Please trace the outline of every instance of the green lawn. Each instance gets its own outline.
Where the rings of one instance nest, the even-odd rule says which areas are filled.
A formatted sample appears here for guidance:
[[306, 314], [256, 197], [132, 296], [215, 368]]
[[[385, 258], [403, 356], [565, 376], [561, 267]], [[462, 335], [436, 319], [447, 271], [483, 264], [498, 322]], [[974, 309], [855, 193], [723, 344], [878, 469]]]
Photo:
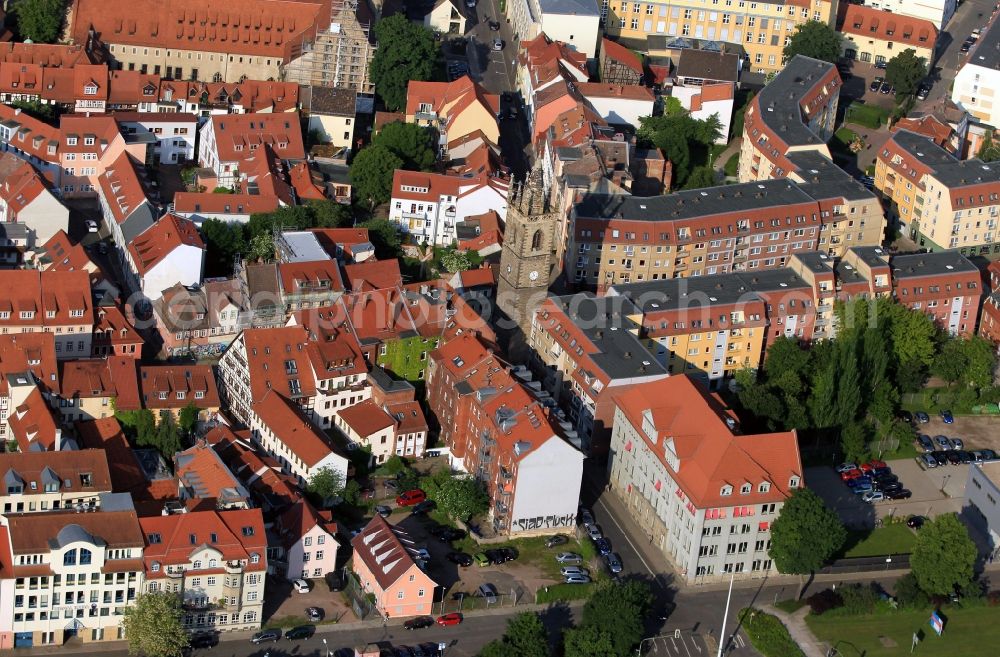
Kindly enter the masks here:
[[563, 580], [559, 569], [563, 566], [555, 561], [555, 555], [561, 552], [574, 552], [583, 558], [582, 566], [590, 571], [592, 578], [598, 581], [604, 578], [605, 572], [602, 562], [599, 558], [591, 541], [584, 539], [578, 540], [571, 531], [557, 532], [553, 530], [553, 534], [560, 533], [568, 537], [570, 542], [547, 549], [544, 544], [548, 536], [543, 536], [512, 540], [507, 542], [479, 546], [470, 536], [454, 543], [455, 549], [471, 554], [491, 549], [511, 547], [517, 550], [519, 562], [536, 564], [544, 574], [557, 581]]
[[[868, 657], [899, 657], [910, 654], [911, 638], [914, 632], [922, 632], [923, 638], [913, 654], [918, 657], [979, 657], [995, 654], [1000, 643], [1000, 623], [996, 623], [1000, 611], [991, 607], [979, 607], [968, 609], [948, 609], [943, 612], [946, 623], [943, 635], [939, 638], [929, 626], [930, 610], [886, 612], [865, 616], [808, 615], [806, 621], [817, 637], [838, 648], [840, 654], [850, 657], [861, 655]], [[895, 643], [895, 647], [887, 647], [885, 639]]]
[[886, 124], [891, 111], [874, 105], [869, 105], [858, 103], [854, 103], [848, 109], [845, 118], [846, 121], [859, 124], [872, 129], [878, 129], [881, 125]]
[[736, 177], [738, 173], [739, 160], [740, 154], [735, 152], [726, 162], [724, 165], [724, 172], [726, 176]]
[[843, 556], [848, 557], [862, 557], [883, 556], [895, 554], [907, 554], [911, 553], [915, 543], [915, 533], [903, 523], [898, 524], [888, 525], [866, 532], [849, 532]]

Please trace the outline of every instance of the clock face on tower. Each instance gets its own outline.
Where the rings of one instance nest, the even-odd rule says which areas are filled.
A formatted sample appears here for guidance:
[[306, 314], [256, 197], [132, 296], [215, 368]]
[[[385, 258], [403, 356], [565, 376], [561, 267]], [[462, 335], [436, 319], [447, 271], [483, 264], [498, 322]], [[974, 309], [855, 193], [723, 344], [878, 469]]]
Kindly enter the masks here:
[[529, 274], [529, 278], [531, 281], [535, 281], [539, 278], [539, 273], [536, 271], [531, 271]]

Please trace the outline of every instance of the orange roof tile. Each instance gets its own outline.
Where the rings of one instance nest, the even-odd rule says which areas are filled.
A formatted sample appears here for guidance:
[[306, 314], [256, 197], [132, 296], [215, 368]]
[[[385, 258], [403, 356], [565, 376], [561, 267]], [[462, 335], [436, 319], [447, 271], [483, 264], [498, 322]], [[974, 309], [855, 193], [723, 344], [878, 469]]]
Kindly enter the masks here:
[[65, 492], [97, 494], [103, 492], [112, 492], [112, 486], [107, 453], [100, 449], [82, 449], [44, 452], [0, 452], [0, 472], [14, 472], [22, 483], [24, 496], [46, 494], [44, 482], [49, 481], [55, 482], [59, 489]]
[[336, 450], [327, 437], [310, 423], [292, 402], [274, 390], [269, 390], [263, 397], [252, 404], [252, 409], [260, 419], [275, 435], [307, 468], [311, 468]]
[[[57, 271], [13, 270], [4, 272], [4, 283], [9, 293], [0, 298], [0, 326], [38, 326], [93, 325], [93, 309], [89, 274], [85, 271]], [[22, 313], [33, 313], [32, 317], [22, 317]], [[4, 311], [10, 316], [4, 317]]]
[[636, 72], [642, 75], [643, 71], [641, 58], [636, 53], [625, 47], [617, 43], [606, 38], [602, 38], [601, 43], [601, 51], [602, 57], [607, 57], [624, 65]]
[[9, 395], [8, 376], [30, 372], [36, 383], [46, 391], [56, 392], [60, 390], [54, 335], [52, 332], [32, 332], [0, 335], [0, 393], [4, 396]]
[[938, 34], [936, 26], [928, 20], [893, 13], [862, 5], [845, 3], [840, 6], [837, 23], [840, 32], [868, 40], [874, 39], [892, 42], [899, 45], [934, 50]]
[[[219, 551], [223, 561], [246, 561], [245, 569], [252, 572], [266, 571], [266, 554], [267, 540], [261, 509], [236, 509], [223, 511], [208, 510], [140, 518], [139, 522], [145, 542], [143, 557], [146, 565], [146, 579], [153, 579], [167, 577], [163, 565], [181, 565], [190, 563], [192, 549], [204, 545]], [[155, 571], [150, 567], [154, 562], [162, 565]], [[252, 558], [253, 554], [257, 556], [256, 564]]]
[[154, 410], [183, 408], [192, 404], [201, 409], [219, 409], [220, 399], [211, 365], [188, 365], [148, 365], [140, 366], [140, 385], [144, 408]]
[[247, 493], [232, 472], [225, 465], [216, 451], [206, 443], [200, 441], [192, 447], [174, 455], [175, 471], [181, 486], [187, 489], [188, 495], [193, 498], [214, 499], [231, 503], [248, 497]]
[[305, 160], [305, 152], [298, 113], [252, 114], [237, 114], [215, 115], [211, 117], [219, 162], [240, 162], [249, 159], [258, 147], [268, 144], [273, 148], [276, 155], [285, 160]]
[[84, 270], [92, 273], [97, 270], [97, 265], [93, 263], [81, 243], [73, 244], [66, 232], [60, 229], [44, 244], [37, 249], [37, 256], [42, 262], [40, 268], [44, 270], [67, 271]]
[[586, 82], [588, 83], [578, 83], [577, 88], [583, 97], [619, 98], [630, 100], [639, 100], [652, 102], [654, 98], [652, 91], [646, 87], [638, 85], [624, 85]]
[[373, 401], [369, 399], [349, 407], [339, 410], [336, 414], [357, 434], [363, 438], [370, 436], [382, 430], [395, 425], [394, 419]]
[[204, 250], [206, 246], [194, 222], [169, 212], [144, 232], [129, 245], [129, 251], [140, 275], [146, 274], [177, 248], [183, 246], [189, 246]]
[[393, 259], [389, 260], [370, 260], [365, 262], [345, 265], [344, 270], [350, 289], [355, 292], [366, 290], [398, 286], [402, 284], [402, 278], [398, 260]]
[[46, 451], [57, 449], [61, 433], [52, 409], [44, 398], [39, 388], [34, 388], [20, 405], [13, 409], [8, 418], [8, 430], [17, 442], [21, 451], [37, 450]]
[[352, 539], [351, 544], [354, 549], [354, 558], [361, 560], [372, 574], [383, 591], [391, 587], [403, 575], [410, 573], [425, 580], [429, 585], [421, 588], [432, 590], [437, 585], [430, 577], [417, 568], [413, 558], [400, 539], [400, 535], [409, 542], [413, 541], [402, 529], [392, 526], [377, 513], [364, 529]]
[[77, 422], [75, 427], [83, 447], [101, 450], [106, 453], [112, 487], [114, 492], [135, 492], [146, 486], [147, 482], [141, 466], [126, 439], [118, 420], [113, 417]]

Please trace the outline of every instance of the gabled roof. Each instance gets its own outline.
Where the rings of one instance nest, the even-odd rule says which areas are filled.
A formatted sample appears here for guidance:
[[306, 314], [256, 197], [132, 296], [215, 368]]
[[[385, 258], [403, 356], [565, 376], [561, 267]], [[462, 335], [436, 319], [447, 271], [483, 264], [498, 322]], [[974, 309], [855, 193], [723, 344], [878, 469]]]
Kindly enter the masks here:
[[47, 553], [75, 540], [91, 541], [109, 549], [142, 547], [142, 538], [135, 510], [99, 510], [91, 513], [77, 513], [73, 511], [50, 511], [46, 513], [30, 513], [9, 515], [8, 522], [13, 554]]
[[432, 82], [410, 81], [407, 90], [407, 103], [405, 112], [408, 117], [418, 113], [422, 104], [430, 105], [439, 117], [453, 117], [457, 116], [475, 104], [494, 116], [499, 112], [499, 95], [489, 93], [480, 85], [472, 80], [467, 74], [451, 82]]
[[366, 290], [398, 286], [403, 284], [398, 259], [390, 260], [371, 260], [361, 263], [349, 264], [344, 266], [344, 272], [350, 289], [356, 292]]
[[166, 259], [174, 250], [184, 246], [205, 250], [206, 246], [194, 222], [169, 212], [131, 243], [128, 248], [139, 274], [144, 275]]
[[275, 435], [307, 468], [311, 468], [328, 456], [336, 451], [330, 440], [309, 421], [294, 404], [283, 395], [270, 389], [263, 397], [252, 404], [252, 409], [260, 419]]
[[408, 573], [412, 573], [430, 583], [431, 587], [437, 586], [433, 580], [419, 569], [402, 541], [401, 537], [412, 543], [412, 539], [402, 530], [390, 524], [377, 513], [364, 529], [352, 539], [351, 544], [354, 550], [354, 557], [361, 560], [372, 574], [383, 592], [393, 586], [400, 578]]
[[23, 495], [45, 494], [47, 486], [54, 486], [59, 492], [74, 494], [94, 494], [112, 491], [111, 477], [109, 470], [107, 453], [100, 449], [83, 449], [46, 452], [0, 452], [0, 471], [9, 482], [13, 479], [20, 481]]
[[112, 417], [76, 422], [75, 427], [83, 447], [106, 452], [110, 478], [113, 491], [135, 493], [145, 488], [147, 481], [142, 468], [129, 444], [117, 419]]
[[0, 122], [12, 132], [8, 141], [11, 146], [26, 152], [49, 164], [58, 164], [61, 145], [61, 137], [59, 129], [27, 115], [19, 109], [0, 103]]
[[309, 368], [309, 359], [307, 349], [309, 342], [308, 332], [300, 326], [253, 329], [244, 330], [241, 336], [245, 345], [250, 377], [250, 389], [253, 400], [262, 400], [271, 389], [283, 394], [292, 395], [291, 379], [297, 381], [303, 396], [310, 397], [316, 393], [315, 381]]
[[[142, 165], [127, 152], [123, 151], [99, 177], [99, 185], [105, 199], [111, 210], [113, 218], [119, 225], [123, 225], [139, 207], [150, 203], [147, 194], [144, 172], [141, 171]], [[126, 240], [130, 242], [149, 226], [145, 225], [134, 228], [140, 232], [126, 235]]]
[[42, 270], [67, 271], [84, 270], [92, 273], [97, 270], [97, 265], [92, 261], [81, 243], [74, 244], [64, 230], [60, 229], [53, 234], [46, 243], [37, 248], [36, 255]]
[[8, 429], [10, 433], [17, 442], [21, 451], [50, 451], [57, 448], [61, 433], [52, 409], [44, 398], [39, 388], [33, 388], [22, 403], [12, 410], [8, 418]]
[[631, 69], [641, 76], [643, 74], [643, 70], [641, 58], [633, 51], [613, 41], [606, 38], [602, 38], [601, 43], [601, 54], [602, 58], [609, 58]]
[[9, 392], [8, 376], [30, 374], [35, 383], [47, 392], [57, 392], [60, 388], [55, 347], [54, 333], [46, 331], [0, 335], [0, 395], [6, 396]]
[[215, 138], [215, 146], [219, 162], [243, 161], [250, 158], [258, 148], [266, 144], [270, 145], [278, 157], [285, 160], [305, 160], [305, 152], [298, 112], [287, 112], [274, 114], [237, 114], [215, 115], [210, 118]]
[[225, 465], [217, 452], [204, 441], [198, 441], [195, 445], [174, 455], [175, 471], [181, 486], [187, 490], [189, 496], [193, 498], [214, 499], [224, 503], [233, 503], [246, 499], [250, 496], [235, 476]]
[[394, 419], [372, 400], [368, 399], [352, 406], [342, 409], [337, 412], [339, 418], [343, 420], [360, 438], [366, 438], [378, 432], [395, 425]]
[[903, 48], [908, 46], [934, 51], [938, 34], [935, 24], [930, 21], [867, 6], [844, 3], [838, 10], [837, 29], [842, 33], [855, 36], [866, 41], [874, 39], [891, 42]]
[[202, 409], [216, 409], [221, 405], [212, 366], [201, 364], [189, 364], [187, 365], [144, 365], [140, 367], [140, 383], [143, 406], [152, 410], [177, 409], [192, 405]]
[[10, 214], [6, 221], [16, 220], [17, 215], [36, 199], [48, 192], [46, 183], [32, 165], [10, 153], [3, 153], [0, 158], [0, 197], [8, 208]]
[[275, 528], [283, 545], [287, 550], [293, 546], [315, 527], [319, 526], [327, 533], [332, 541], [336, 544], [337, 523], [333, 521], [331, 511], [317, 511], [306, 499], [299, 501], [286, 510], [276, 521]]
[[[146, 564], [146, 578], [166, 577], [164, 565], [180, 565], [189, 564], [193, 550], [204, 547], [218, 551], [220, 562], [231, 561], [244, 561], [244, 569], [250, 571], [266, 571], [266, 556], [267, 538], [260, 509], [237, 509], [223, 511], [207, 510], [147, 517], [139, 520], [145, 544], [143, 557]], [[162, 566], [154, 572], [150, 567], [155, 562]], [[251, 558], [254, 554], [258, 557], [256, 564]]]
[[[9, 313], [9, 317], [0, 321], [0, 326], [40, 326], [93, 325], [93, 306], [89, 274], [85, 271], [59, 271], [12, 270], [3, 272], [7, 294], [0, 296], [0, 310]], [[31, 317], [22, 318], [21, 313], [34, 313]]]

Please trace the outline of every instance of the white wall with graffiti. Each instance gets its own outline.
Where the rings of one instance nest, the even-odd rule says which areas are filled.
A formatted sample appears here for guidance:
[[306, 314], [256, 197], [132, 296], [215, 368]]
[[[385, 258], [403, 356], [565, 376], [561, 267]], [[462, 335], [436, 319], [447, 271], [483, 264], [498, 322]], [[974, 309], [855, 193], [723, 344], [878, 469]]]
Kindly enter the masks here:
[[531, 451], [523, 457], [518, 467], [510, 531], [512, 535], [543, 534], [570, 532], [575, 528], [583, 470], [583, 454], [567, 442], [554, 437]]

